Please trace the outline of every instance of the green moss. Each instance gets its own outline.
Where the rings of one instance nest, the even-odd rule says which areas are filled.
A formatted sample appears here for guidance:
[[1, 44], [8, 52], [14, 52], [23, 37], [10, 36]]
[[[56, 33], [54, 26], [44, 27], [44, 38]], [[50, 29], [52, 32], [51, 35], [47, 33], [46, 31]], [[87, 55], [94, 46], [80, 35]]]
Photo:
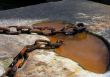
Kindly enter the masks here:
[[12, 60], [13, 59], [5, 59], [1, 61], [3, 65], [3, 66], [5, 69], [11, 64]]

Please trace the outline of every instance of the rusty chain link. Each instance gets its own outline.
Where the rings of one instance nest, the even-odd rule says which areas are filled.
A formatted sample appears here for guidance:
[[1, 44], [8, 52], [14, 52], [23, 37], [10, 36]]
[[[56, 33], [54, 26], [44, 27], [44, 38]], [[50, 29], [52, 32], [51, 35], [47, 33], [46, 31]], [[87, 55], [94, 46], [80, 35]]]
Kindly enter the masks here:
[[1, 77], [5, 77], [6, 76], [10, 77], [14, 77], [17, 71], [17, 69], [22, 67], [22, 66], [28, 58], [29, 55], [28, 54], [34, 50], [37, 49], [54, 49], [60, 46], [60, 44], [61, 46], [63, 42], [62, 41], [58, 41], [55, 43], [51, 43], [50, 41], [44, 40], [36, 40], [34, 44], [25, 46], [15, 58], [14, 58], [12, 63], [10, 64], [8, 69], [7, 70]]
[[[85, 26], [81, 23], [77, 24], [76, 26], [71, 24], [72, 25], [65, 25], [65, 27], [62, 27], [62, 29], [58, 31], [57, 32], [54, 28], [50, 27], [45, 27], [29, 26], [14, 26], [0, 27], [0, 34], [7, 34], [12, 35], [27, 34], [36, 33], [38, 34], [45, 35], [49, 36], [47, 35], [54, 35], [58, 33], [62, 33], [66, 35], [72, 35], [79, 32], [85, 31], [86, 27], [85, 29]], [[59, 40], [54, 43], [51, 42], [46, 40], [36, 40], [34, 44], [25, 46], [20, 52], [13, 60], [13, 61], [9, 66], [7, 70], [1, 77], [6, 77], [6, 76], [10, 77], [14, 77], [16, 75], [17, 69], [22, 67], [22, 66], [28, 58], [29, 57], [29, 53], [36, 49], [53, 49], [57, 48], [63, 44], [63, 41]]]
[[65, 27], [62, 27], [62, 29], [58, 31], [55, 30], [55, 28], [49, 27], [44, 27], [30, 26], [14, 26], [0, 27], [0, 34], [8, 34], [13, 35], [24, 34], [28, 34], [35, 33], [43, 35], [53, 35], [58, 33], [62, 33], [68, 35], [74, 34], [74, 33], [82, 31], [86, 29], [84, 25], [81, 23], [77, 24], [76, 26], [71, 24], [72, 25], [65, 25]]

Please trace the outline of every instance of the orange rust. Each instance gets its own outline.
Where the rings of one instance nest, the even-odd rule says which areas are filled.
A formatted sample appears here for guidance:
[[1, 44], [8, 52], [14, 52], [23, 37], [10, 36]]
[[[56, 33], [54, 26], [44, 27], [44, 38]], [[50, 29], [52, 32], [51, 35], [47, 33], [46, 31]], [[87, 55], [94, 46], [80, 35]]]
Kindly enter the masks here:
[[21, 51], [20, 53], [23, 55], [27, 49], [25, 46]]
[[19, 59], [17, 63], [16, 64], [17, 69], [22, 63], [23, 61], [23, 59]]
[[[53, 36], [49, 36], [50, 41], [55, 42], [58, 40], [64, 40], [64, 44], [59, 48], [56, 49], [56, 53], [60, 55], [71, 59], [77, 62], [84, 68], [90, 71], [92, 71], [98, 73], [104, 73], [106, 70], [108, 65], [109, 55], [108, 57], [109, 52], [107, 47], [103, 41], [99, 38], [91, 34], [84, 32], [80, 33], [76, 33], [78, 34], [72, 36], [60, 34], [57, 34]], [[40, 27], [42, 26], [43, 27], [50, 27], [55, 28], [56, 31], [60, 30], [61, 28], [65, 26], [65, 24], [60, 22], [61, 23], [57, 22], [48, 22], [42, 23], [42, 22], [38, 24], [33, 24]]]
[[32, 26], [43, 27], [55, 28], [56, 31], [58, 31], [62, 29], [63, 26], [64, 28], [65, 24], [62, 22], [57, 22], [59, 21], [53, 22], [49, 21], [45, 22], [47, 21], [43, 22], [39, 22], [41, 23], [32, 24], [34, 25]]
[[[71, 59], [77, 62], [84, 68], [91, 71], [98, 73], [104, 73], [106, 70], [108, 65], [109, 55], [108, 57], [109, 52], [108, 54], [108, 49], [102, 40], [101, 40], [95, 36], [91, 35], [92, 34], [88, 34], [84, 32], [83, 33], [79, 33], [73, 36], [65, 36], [64, 44], [59, 48], [56, 49], [56, 53], [60, 55]], [[59, 35], [56, 36], [59, 40], [58, 36]], [[61, 38], [61, 34], [59, 37]]]

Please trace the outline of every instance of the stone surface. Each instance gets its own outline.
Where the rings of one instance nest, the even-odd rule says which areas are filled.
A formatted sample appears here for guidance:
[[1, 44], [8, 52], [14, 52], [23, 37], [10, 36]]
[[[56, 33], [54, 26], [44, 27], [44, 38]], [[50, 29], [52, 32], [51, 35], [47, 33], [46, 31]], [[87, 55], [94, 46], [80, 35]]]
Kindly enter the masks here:
[[[90, 23], [94, 22], [94, 16], [96, 20], [97, 18], [97, 22], [99, 18], [105, 17], [107, 17], [100, 21], [105, 21], [106, 18], [110, 18], [109, 16], [110, 14], [110, 6], [108, 5], [101, 4], [86, 0], [64, 0], [62, 1], [56, 2], [52, 2], [36, 5], [35, 5], [24, 7], [19, 8], [10, 10], [0, 11], [0, 20], [4, 20], [7, 21], [9, 19], [18, 20], [18, 22], [22, 20], [24, 19], [27, 20], [35, 20], [44, 19], [57, 20], [61, 20], [68, 21], [73, 23], [74, 22], [80, 21], [81, 22], [86, 22]], [[20, 18], [21, 20], [19, 20]], [[84, 16], [86, 17], [83, 17]]]
[[[110, 33], [109, 35], [110, 29], [110, 25], [109, 27], [110, 21], [110, 6], [102, 4], [89, 1], [85, 0], [62, 0], [64, 1], [46, 3], [38, 5], [29, 6], [15, 9], [10, 10], [0, 11], [0, 26], [17, 25], [30, 25], [40, 20], [62, 20], [74, 23], [79, 22], [83, 22], [88, 25], [87, 26], [88, 29], [103, 36], [108, 40], [110, 40]], [[18, 71], [18, 75], [21, 77], [110, 77], [110, 71], [104, 74], [98, 74], [85, 70], [79, 66], [76, 62], [72, 61], [71, 60], [57, 55], [52, 51], [36, 50], [38, 51], [34, 51], [30, 56], [27, 62], [23, 67], [23, 68]], [[47, 39], [47, 38], [42, 36], [36, 35], [23, 35], [15, 36], [17, 35], [12, 36], [6, 35], [0, 35], [0, 69], [1, 67], [0, 71], [4, 72], [4, 71], [12, 61], [12, 58], [19, 53], [19, 52], [23, 47], [24, 46], [28, 44], [32, 44], [36, 39]], [[51, 8], [51, 12], [50, 10]], [[3, 66], [3, 70], [2, 68]]]
[[[78, 65], [79, 64], [67, 58], [62, 57], [56, 54], [55, 54], [53, 50], [35, 50], [35, 51], [31, 53], [29, 58], [26, 63], [22, 68], [18, 70], [17, 75], [20, 77], [37, 77], [35, 76], [40, 77], [102, 77], [106, 75], [102, 74], [97, 74], [84, 69]], [[47, 39], [47, 40], [49, 39], [44, 36], [42, 36], [34, 34], [28, 35], [29, 34], [13, 35], [7, 35], [1, 34], [0, 37], [0, 42], [1, 40], [0, 47], [1, 51], [0, 52], [0, 60], [1, 66], [3, 69], [0, 70], [0, 71], [4, 72], [4, 68], [6, 70], [6, 69], [11, 62], [12, 62], [12, 58], [16, 56], [23, 47], [23, 46], [33, 44], [36, 39]], [[91, 30], [94, 30], [92, 27]], [[108, 34], [107, 31], [106, 33]], [[25, 24], [27, 24], [26, 22]], [[102, 32], [101, 34], [103, 34]], [[109, 74], [108, 72], [107, 74]], [[33, 25], [33, 22], [32, 23]]]

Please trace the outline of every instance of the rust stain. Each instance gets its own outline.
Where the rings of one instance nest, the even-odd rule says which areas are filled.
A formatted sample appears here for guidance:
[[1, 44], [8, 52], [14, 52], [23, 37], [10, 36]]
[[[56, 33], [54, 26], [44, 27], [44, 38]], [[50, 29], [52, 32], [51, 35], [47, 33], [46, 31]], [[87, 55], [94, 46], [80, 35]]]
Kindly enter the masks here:
[[23, 59], [21, 59], [17, 62], [16, 66], [18, 69], [19, 65], [20, 67], [23, 61]]
[[[104, 42], [105, 41], [103, 41], [99, 38], [98, 37], [93, 35], [86, 32], [81, 32], [83, 33], [78, 33], [75, 35], [67, 35], [69, 36], [62, 34], [57, 34], [53, 36], [49, 36], [50, 41], [55, 42], [58, 40], [64, 40], [64, 44], [60, 47], [56, 49], [56, 53], [60, 55], [71, 59], [77, 62], [84, 68], [91, 71], [98, 73], [104, 73], [107, 69], [109, 57], [109, 55], [108, 57], [109, 51], [107, 47]], [[60, 30], [63, 26], [64, 28], [64, 24], [60, 22], [61, 23], [53, 22], [45, 22], [44, 24], [42, 23], [37, 25], [37, 24], [35, 25], [40, 26], [46, 26], [55, 28], [56, 30]]]
[[61, 29], [63, 29], [61, 28], [65, 26], [66, 25], [62, 22], [58, 21], [54, 22], [48, 21], [43, 21], [45, 22], [41, 22], [39, 23], [33, 24], [33, 26], [42, 27], [43, 27], [55, 28], [56, 31], [59, 31]]
[[[106, 71], [108, 64], [109, 57], [108, 56], [109, 52], [108, 54], [108, 49], [102, 40], [101, 40], [95, 36], [94, 36], [90, 34], [84, 33], [81, 33], [77, 34], [73, 36], [65, 36], [64, 44], [59, 48], [56, 49], [56, 53], [60, 55], [71, 59], [77, 62], [84, 68], [91, 71], [98, 73], [104, 73]], [[58, 36], [57, 37], [58, 39]]]

